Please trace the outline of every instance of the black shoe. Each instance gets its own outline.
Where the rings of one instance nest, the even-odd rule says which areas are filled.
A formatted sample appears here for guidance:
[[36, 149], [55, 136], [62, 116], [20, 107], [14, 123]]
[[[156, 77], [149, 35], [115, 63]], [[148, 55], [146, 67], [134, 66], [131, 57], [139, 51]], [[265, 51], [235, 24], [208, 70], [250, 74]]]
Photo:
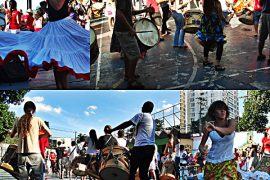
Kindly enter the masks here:
[[169, 31], [173, 31], [171, 29], [168, 28], [165, 30]]
[[266, 58], [266, 56], [262, 54], [262, 55], [257, 56], [257, 60], [260, 61], [267, 59]]
[[169, 35], [172, 33], [169, 31], [168, 30], [166, 34]]

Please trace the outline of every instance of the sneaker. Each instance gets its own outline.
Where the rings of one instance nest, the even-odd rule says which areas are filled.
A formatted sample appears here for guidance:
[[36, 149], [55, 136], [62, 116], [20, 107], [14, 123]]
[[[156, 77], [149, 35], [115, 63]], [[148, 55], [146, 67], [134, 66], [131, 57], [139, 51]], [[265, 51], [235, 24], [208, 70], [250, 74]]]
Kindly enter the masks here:
[[136, 89], [136, 90], [140, 89], [144, 89], [144, 86], [142, 84], [135, 80], [136, 81], [132, 81], [128, 83], [128, 89]]
[[257, 56], [257, 61], [261, 61], [266, 59], [266, 56], [262, 54], [262, 55]]

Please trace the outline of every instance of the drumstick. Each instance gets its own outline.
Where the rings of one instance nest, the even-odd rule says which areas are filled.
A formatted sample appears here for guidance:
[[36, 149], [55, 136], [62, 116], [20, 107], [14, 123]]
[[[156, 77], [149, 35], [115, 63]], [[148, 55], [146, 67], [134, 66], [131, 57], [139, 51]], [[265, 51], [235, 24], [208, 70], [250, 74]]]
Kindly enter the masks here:
[[136, 33], [145, 33], [152, 32], [154, 31], [136, 31]]

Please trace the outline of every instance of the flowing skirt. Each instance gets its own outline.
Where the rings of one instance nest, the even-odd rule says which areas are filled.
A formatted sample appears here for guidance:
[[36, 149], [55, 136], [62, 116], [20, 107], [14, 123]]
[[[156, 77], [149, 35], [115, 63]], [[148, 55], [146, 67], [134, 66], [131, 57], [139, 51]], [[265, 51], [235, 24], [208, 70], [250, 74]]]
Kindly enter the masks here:
[[0, 31], [0, 63], [4, 61], [8, 61], [19, 54], [24, 57], [26, 69], [30, 77], [34, 78], [38, 72], [38, 68], [42, 67], [47, 70], [52, 67], [56, 68], [60, 71], [66, 71], [78, 78], [82, 78], [86, 80], [90, 80], [90, 32], [82, 28], [73, 20], [69, 17], [56, 21], [47, 23], [45, 27], [38, 32], [33, 32], [23, 31], [18, 34], [12, 34]]

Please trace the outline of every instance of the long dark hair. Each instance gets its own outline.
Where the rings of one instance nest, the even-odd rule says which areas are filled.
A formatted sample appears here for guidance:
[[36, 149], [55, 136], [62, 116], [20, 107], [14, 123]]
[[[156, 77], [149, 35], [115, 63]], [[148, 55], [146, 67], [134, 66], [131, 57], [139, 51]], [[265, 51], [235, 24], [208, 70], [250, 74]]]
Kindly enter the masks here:
[[210, 106], [207, 113], [207, 116], [211, 118], [211, 119], [215, 119], [214, 114], [215, 110], [218, 109], [224, 109], [226, 112], [226, 120], [229, 116], [229, 109], [225, 102], [224, 102], [220, 100], [213, 102]]
[[89, 133], [90, 137], [92, 141], [93, 145], [96, 145], [97, 141], [97, 137], [96, 132], [94, 129], [91, 129]]
[[10, 0], [9, 4], [10, 6], [10, 16], [12, 16], [12, 11], [17, 9], [17, 2], [14, 0]]
[[214, 5], [213, 0], [204, 0], [203, 5], [203, 10], [204, 14], [208, 17], [210, 16], [214, 8]]
[[19, 133], [22, 137], [26, 137], [27, 133], [30, 131], [31, 127], [31, 121], [32, 117], [36, 110], [36, 108], [35, 104], [31, 101], [27, 101], [24, 105], [24, 110], [25, 114], [19, 119], [18, 126], [18, 135]]

